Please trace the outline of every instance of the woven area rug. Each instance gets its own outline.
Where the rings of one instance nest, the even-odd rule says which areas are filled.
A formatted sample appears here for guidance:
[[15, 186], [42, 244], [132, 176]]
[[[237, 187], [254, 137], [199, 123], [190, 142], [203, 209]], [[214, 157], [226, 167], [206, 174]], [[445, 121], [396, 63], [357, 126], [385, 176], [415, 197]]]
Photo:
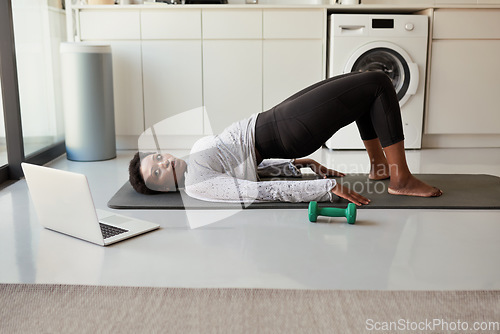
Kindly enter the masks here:
[[[242, 289], [196, 289], [174, 288], [115, 287], [58, 285], [0, 284], [0, 333], [367, 333], [371, 332], [400, 333], [405, 331], [417, 333], [499, 333], [500, 319], [500, 291], [362, 291], [312, 290]], [[473, 330], [475, 323], [491, 327], [484, 330]]]

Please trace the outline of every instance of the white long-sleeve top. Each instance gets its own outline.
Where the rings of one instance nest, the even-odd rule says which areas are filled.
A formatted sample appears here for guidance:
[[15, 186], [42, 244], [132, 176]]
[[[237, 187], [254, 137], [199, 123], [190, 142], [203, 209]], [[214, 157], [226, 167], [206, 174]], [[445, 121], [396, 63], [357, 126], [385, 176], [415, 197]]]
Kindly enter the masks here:
[[259, 181], [259, 177], [300, 176], [300, 171], [292, 164], [292, 160], [272, 159], [263, 161], [258, 167], [256, 162], [255, 147], [255, 126], [257, 115], [254, 115], [247, 119], [234, 123], [218, 135], [203, 137], [194, 144], [190, 153], [188, 166], [185, 181], [185, 191], [191, 197], [205, 201], [243, 203], [271, 201], [297, 202], [322, 201], [332, 201], [337, 198], [330, 192], [336, 184], [335, 179], [328, 179], [287, 181], [281, 180]]

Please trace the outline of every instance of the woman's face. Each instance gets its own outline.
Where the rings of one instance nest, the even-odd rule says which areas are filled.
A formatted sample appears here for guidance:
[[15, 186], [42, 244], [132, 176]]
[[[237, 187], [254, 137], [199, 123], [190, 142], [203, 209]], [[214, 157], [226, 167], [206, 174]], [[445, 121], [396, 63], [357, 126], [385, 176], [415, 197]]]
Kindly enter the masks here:
[[186, 162], [169, 154], [158, 154], [149, 155], [142, 159], [140, 170], [146, 185], [149, 189], [164, 192], [175, 191], [178, 189], [179, 185], [184, 183], [184, 176], [187, 166]]

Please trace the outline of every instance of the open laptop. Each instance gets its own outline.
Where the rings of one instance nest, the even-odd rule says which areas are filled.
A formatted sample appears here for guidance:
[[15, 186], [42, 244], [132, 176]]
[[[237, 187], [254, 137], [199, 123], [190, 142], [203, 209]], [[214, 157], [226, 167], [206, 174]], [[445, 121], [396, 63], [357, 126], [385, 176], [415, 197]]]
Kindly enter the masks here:
[[135, 219], [105, 211], [95, 209], [93, 201], [86, 176], [81, 174], [44, 167], [26, 163], [21, 163], [33, 203], [40, 223], [46, 228], [97, 244], [102, 246], [106, 246], [159, 228], [158, 224]]

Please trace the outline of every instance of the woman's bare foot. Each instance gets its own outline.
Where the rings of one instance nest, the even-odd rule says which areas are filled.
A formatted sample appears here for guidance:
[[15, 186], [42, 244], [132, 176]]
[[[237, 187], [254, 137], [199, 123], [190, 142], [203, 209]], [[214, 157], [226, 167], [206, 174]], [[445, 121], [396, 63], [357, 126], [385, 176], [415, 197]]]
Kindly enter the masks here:
[[373, 164], [371, 165], [371, 169], [369, 175], [369, 179], [372, 180], [381, 180], [388, 179], [390, 176], [390, 171], [389, 167], [387, 163], [380, 163], [378, 164]]
[[396, 183], [391, 180], [388, 190], [389, 194], [396, 195], [401, 195], [423, 197], [437, 197], [442, 195], [442, 191], [435, 187], [431, 186], [411, 175], [407, 180]]

